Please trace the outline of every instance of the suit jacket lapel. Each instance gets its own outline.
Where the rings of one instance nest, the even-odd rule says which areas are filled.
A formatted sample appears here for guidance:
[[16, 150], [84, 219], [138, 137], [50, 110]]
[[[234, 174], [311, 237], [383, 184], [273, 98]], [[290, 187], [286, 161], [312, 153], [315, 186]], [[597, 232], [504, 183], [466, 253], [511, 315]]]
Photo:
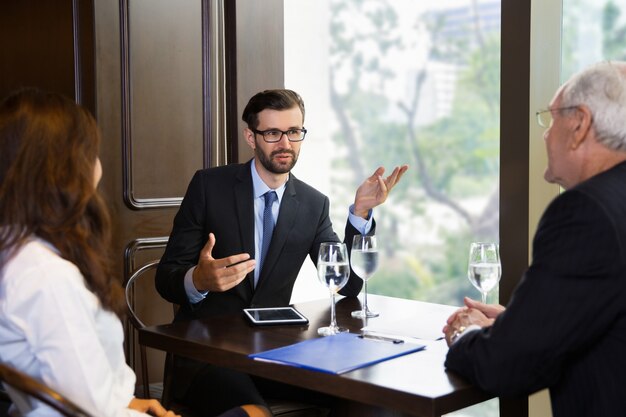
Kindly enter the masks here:
[[292, 174], [290, 174], [290, 178], [286, 184], [285, 192], [284, 192], [280, 207], [277, 223], [273, 232], [271, 243], [267, 255], [267, 259], [263, 262], [263, 266], [257, 287], [257, 290], [267, 282], [267, 276], [271, 273], [282, 252], [288, 236], [294, 225], [297, 218], [299, 203], [295, 188]]
[[[238, 182], [234, 187], [235, 205], [236, 212], [240, 226], [239, 228], [240, 238], [243, 245], [243, 251], [250, 254], [251, 257], [255, 258], [254, 231], [254, 215], [253, 192], [253, 188], [249, 162], [243, 165], [237, 176]], [[246, 279], [248, 283], [248, 289], [252, 292], [254, 288], [254, 273], [249, 273]]]

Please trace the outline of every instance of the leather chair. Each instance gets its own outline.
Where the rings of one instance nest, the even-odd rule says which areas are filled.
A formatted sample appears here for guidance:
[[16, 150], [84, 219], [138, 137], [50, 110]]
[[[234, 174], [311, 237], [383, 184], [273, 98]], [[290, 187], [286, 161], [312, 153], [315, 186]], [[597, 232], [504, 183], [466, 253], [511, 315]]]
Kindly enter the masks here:
[[93, 416], [85, 411], [65, 397], [36, 379], [13, 368], [4, 364], [0, 364], [0, 380], [7, 388], [12, 400], [17, 401], [21, 401], [15, 396], [18, 396], [23, 399], [29, 398], [34, 398], [48, 405], [66, 417], [91, 417]]

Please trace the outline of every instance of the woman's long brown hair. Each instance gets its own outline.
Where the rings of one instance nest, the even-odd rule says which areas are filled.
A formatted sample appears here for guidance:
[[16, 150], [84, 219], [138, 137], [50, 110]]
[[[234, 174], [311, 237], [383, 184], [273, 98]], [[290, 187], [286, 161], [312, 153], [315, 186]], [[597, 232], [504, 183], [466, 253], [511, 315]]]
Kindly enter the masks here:
[[123, 316], [125, 307], [122, 288], [111, 272], [110, 253], [110, 221], [107, 209], [96, 187], [94, 173], [99, 148], [100, 134], [94, 119], [88, 111], [62, 95], [31, 89], [23, 89], [12, 94], [0, 103], [0, 271], [2, 271], [12, 255], [32, 237], [37, 236], [51, 243], [59, 251], [60, 256], [76, 265], [84, 277], [88, 288], [96, 295], [104, 308]]

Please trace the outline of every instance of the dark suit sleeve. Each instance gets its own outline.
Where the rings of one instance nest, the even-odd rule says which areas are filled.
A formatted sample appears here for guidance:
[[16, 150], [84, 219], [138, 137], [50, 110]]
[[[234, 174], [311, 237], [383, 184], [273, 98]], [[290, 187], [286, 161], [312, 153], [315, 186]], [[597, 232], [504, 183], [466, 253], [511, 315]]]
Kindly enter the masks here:
[[624, 264], [619, 261], [619, 244], [616, 229], [600, 205], [582, 193], [569, 191], [559, 196], [546, 211], [539, 226], [534, 242], [534, 254], [533, 261], [515, 292], [505, 312], [499, 316], [492, 327], [470, 333], [453, 344], [447, 356], [446, 365], [482, 388], [497, 395], [526, 395], [554, 384], [573, 363], [578, 363], [577, 356], [598, 341], [615, 321], [621, 310], [621, 297], [616, 295], [616, 289], [623, 287], [619, 282], [621, 275], [616, 269]]
[[174, 219], [172, 231], [164, 254], [157, 269], [155, 280], [157, 290], [163, 298], [175, 304], [184, 305], [189, 303], [184, 287], [184, 276], [189, 269], [197, 264], [200, 251], [208, 239], [208, 233], [204, 225], [205, 192], [200, 173], [196, 172], [189, 185], [186, 194]]

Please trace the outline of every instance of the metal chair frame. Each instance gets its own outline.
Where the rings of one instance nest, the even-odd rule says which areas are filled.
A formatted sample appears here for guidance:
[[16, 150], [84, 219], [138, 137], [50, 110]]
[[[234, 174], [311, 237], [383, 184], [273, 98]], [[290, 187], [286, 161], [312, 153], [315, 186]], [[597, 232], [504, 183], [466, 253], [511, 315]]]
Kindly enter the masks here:
[[[129, 315], [128, 317], [131, 324], [137, 332], [139, 330], [147, 326], [141, 321], [141, 320], [136, 313], [133, 299], [134, 291], [134, 285], [136, 280], [149, 270], [154, 269], [159, 263], [158, 259], [147, 263], [130, 275], [124, 286], [125, 288], [125, 297]], [[148, 371], [146, 346], [139, 344], [140, 361], [143, 389], [145, 398], [150, 398]]]

